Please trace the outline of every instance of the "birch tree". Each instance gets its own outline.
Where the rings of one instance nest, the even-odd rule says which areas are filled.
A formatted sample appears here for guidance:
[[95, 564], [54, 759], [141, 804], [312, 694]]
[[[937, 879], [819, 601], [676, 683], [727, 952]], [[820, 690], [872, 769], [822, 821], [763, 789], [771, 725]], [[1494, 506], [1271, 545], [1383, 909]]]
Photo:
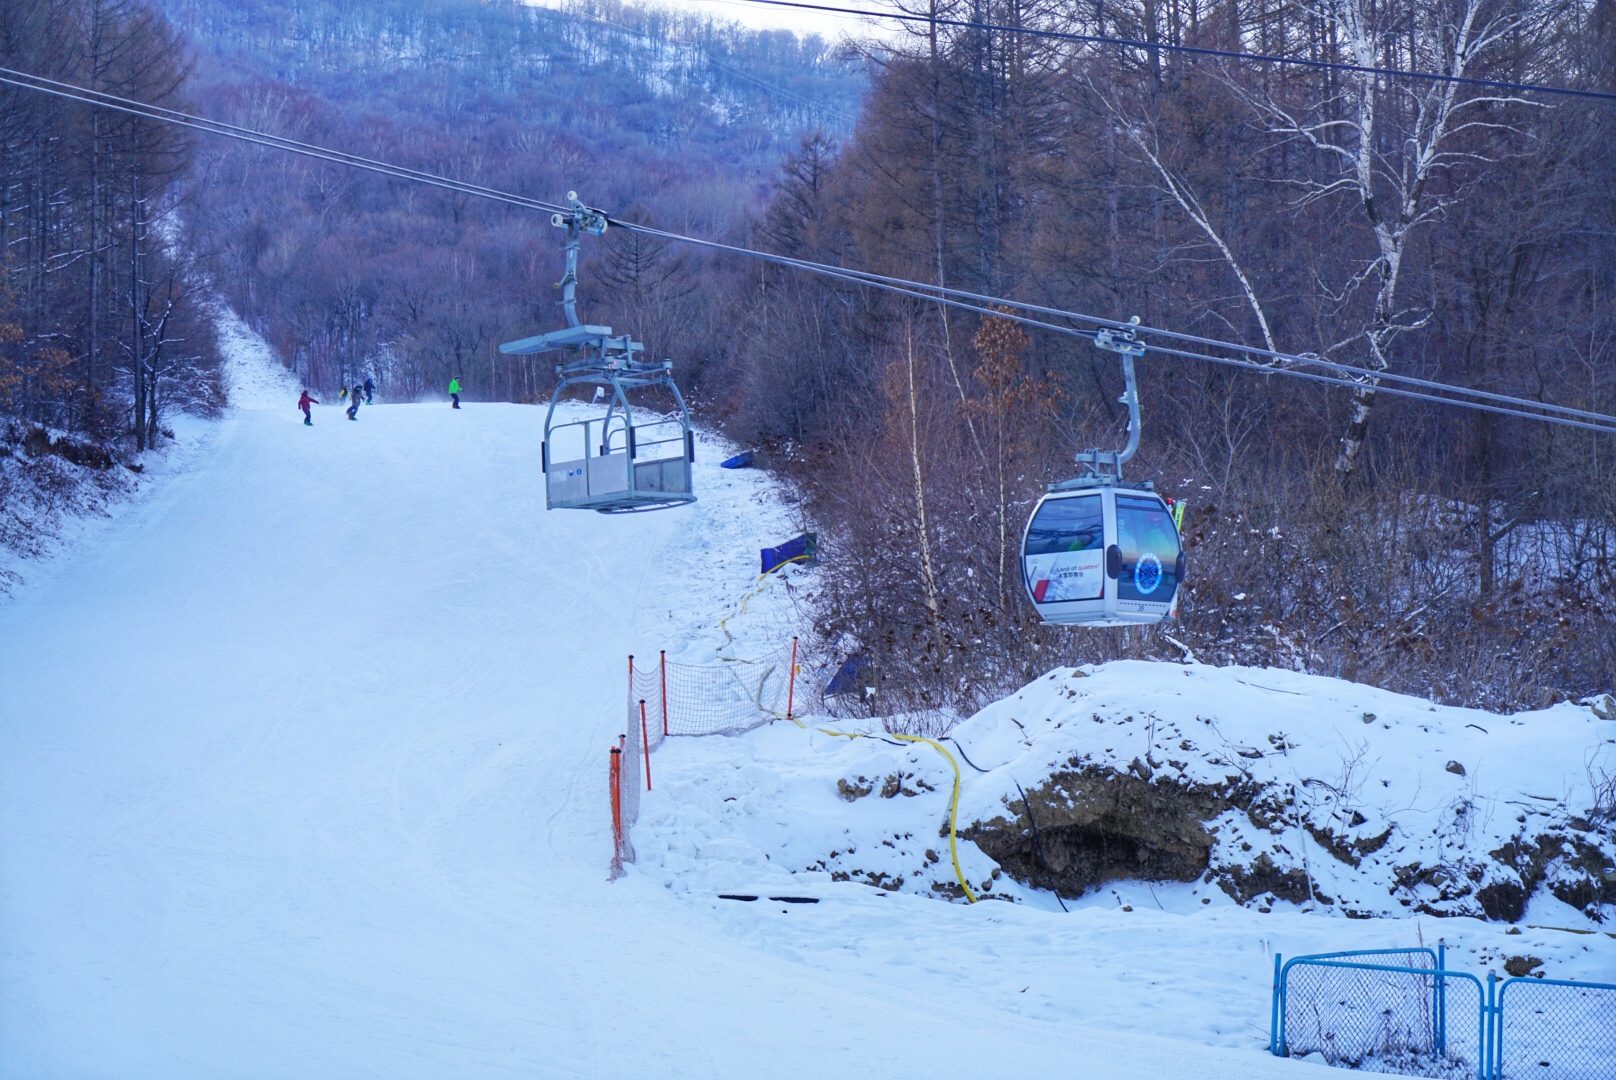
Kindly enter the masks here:
[[[1495, 156], [1486, 148], [1510, 128], [1503, 117], [1525, 100], [1456, 82], [1385, 77], [1369, 72], [1352, 72], [1327, 85], [1311, 78], [1304, 86], [1325, 91], [1295, 95], [1290, 84], [1248, 84], [1240, 73], [1229, 73], [1229, 83], [1279, 142], [1301, 145], [1321, 164], [1317, 172], [1286, 177], [1297, 207], [1346, 199], [1373, 242], [1368, 256], [1329, 297], [1342, 310], [1359, 312], [1350, 331], [1324, 350], [1330, 355], [1356, 351], [1368, 373], [1353, 396], [1351, 415], [1334, 468], [1341, 475], [1356, 470], [1378, 391], [1377, 374], [1390, 368], [1395, 339], [1429, 323], [1430, 309], [1405, 295], [1412, 241], [1419, 231], [1440, 219], [1462, 192], [1462, 179], [1452, 175], [1461, 166], [1485, 163]], [[1528, 5], [1504, 5], [1495, 0], [1442, 0], [1385, 5], [1372, 0], [1322, 0], [1309, 11], [1337, 41], [1342, 60], [1364, 68], [1403, 67], [1465, 79], [1485, 78], [1491, 66], [1522, 35], [1530, 32], [1536, 15]]]

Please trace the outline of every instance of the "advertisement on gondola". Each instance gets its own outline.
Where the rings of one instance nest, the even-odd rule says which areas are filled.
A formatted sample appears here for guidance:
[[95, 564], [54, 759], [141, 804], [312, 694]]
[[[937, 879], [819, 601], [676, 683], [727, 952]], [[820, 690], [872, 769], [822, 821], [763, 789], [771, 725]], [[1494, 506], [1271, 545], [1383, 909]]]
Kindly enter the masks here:
[[1180, 548], [1179, 535], [1169, 512], [1158, 500], [1117, 496], [1117, 539], [1121, 557], [1121, 571], [1118, 582], [1119, 600], [1166, 604], [1171, 602], [1177, 587], [1176, 570]]
[[1029, 526], [1024, 549], [1024, 569], [1028, 588], [1035, 602], [1041, 604], [1077, 600], [1092, 600], [1103, 598], [1105, 580], [1104, 573], [1103, 512], [1099, 495], [1047, 499], [1039, 508]]
[[1050, 603], [1074, 600], [1089, 600], [1102, 598], [1104, 587], [1104, 551], [1097, 549], [1028, 556], [1025, 561], [1028, 579], [1034, 600], [1038, 603]]

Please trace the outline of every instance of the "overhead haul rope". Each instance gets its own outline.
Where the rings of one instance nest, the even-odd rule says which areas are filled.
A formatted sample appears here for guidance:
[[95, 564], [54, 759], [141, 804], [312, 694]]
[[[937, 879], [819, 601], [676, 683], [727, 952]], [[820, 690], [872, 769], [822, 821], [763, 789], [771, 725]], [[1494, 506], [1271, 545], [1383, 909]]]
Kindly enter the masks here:
[[1450, 74], [1245, 52], [1123, 38], [903, 12], [882, 11], [794, 0], [729, 0], [731, 2], [823, 12], [864, 18], [1014, 34], [1044, 38], [1223, 59], [1244, 63], [1256, 62], [1448, 84], [1466, 85], [1489, 89], [1529, 92], [1595, 100], [1616, 102], [1616, 94], [1509, 81], [1484, 79]]
[[[1312, 357], [1290, 354], [1133, 324], [1124, 329], [1273, 359], [1282, 363], [1319, 367], [1340, 375], [1328, 375], [1146, 343], [1148, 350], [1168, 355], [1234, 367], [1266, 375], [1281, 375], [1353, 389], [1372, 387], [1381, 393], [1616, 435], [1616, 416], [1447, 384], [1389, 372], [1380, 372]], [[1093, 340], [1100, 330], [1122, 326], [1117, 320], [872, 273], [795, 259], [612, 219], [612, 224], [623, 229], [742, 256], [993, 317], [1060, 334]], [[1007, 308], [1095, 324], [1094, 330], [1059, 325], [1003, 309]], [[1473, 401], [1384, 385], [1385, 381], [1482, 399]], [[1486, 401], [1504, 402], [1517, 408], [1488, 405]], [[1581, 422], [1573, 417], [1589, 417], [1593, 422]]]
[[[1267, 375], [1282, 375], [1357, 390], [1372, 386], [1380, 393], [1616, 435], [1616, 416], [1608, 415], [1333, 362], [1137, 325], [1134, 332], [1322, 369], [1329, 375], [1147, 343], [1147, 348], [1161, 354], [1229, 366]], [[555, 204], [172, 110], [1, 67], [0, 84], [10, 85], [228, 138], [529, 209], [556, 212], [569, 209]], [[1011, 321], [1048, 331], [1092, 340], [1101, 329], [1118, 327], [1116, 320], [777, 255], [611, 219], [618, 228], [746, 257]], [[1059, 325], [998, 309], [1007, 308], [1096, 325], [1094, 330]], [[1477, 400], [1440, 396], [1455, 393]]]

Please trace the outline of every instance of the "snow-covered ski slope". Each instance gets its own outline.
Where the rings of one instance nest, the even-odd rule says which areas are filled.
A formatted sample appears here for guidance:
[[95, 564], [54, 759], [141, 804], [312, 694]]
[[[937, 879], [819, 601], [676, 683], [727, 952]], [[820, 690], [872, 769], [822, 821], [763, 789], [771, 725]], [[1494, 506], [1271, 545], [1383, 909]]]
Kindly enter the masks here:
[[[224, 420], [207, 454], [151, 492], [48, 578], [0, 609], [0, 1077], [934, 1077], [964, 1075], [1253, 1078], [1312, 1068], [1264, 1056], [1270, 950], [1409, 942], [1412, 920], [1368, 923], [1228, 908], [1191, 915], [1087, 907], [1068, 916], [1033, 905], [958, 905], [842, 883], [818, 905], [738, 904], [639, 868], [609, 884], [606, 748], [621, 728], [624, 655], [700, 642], [755, 578], [757, 546], [789, 536], [793, 523], [758, 475], [718, 470], [719, 445], [700, 444], [695, 507], [626, 517], [545, 511], [537, 466], [542, 409], [516, 406], [376, 405], [350, 424], [329, 404], [306, 429], [291, 404], [266, 393]], [[1583, 949], [1588, 938], [1509, 938], [1536, 952]], [[1489, 949], [1501, 930], [1463, 923]], [[648, 826], [642, 851], [668, 826]]]
[[[756, 547], [788, 524], [755, 475], [720, 472], [712, 444], [701, 447], [700, 504], [684, 510], [620, 517], [545, 511], [537, 467], [542, 410], [517, 406], [376, 405], [351, 424], [328, 405], [306, 429], [288, 399], [279, 409], [239, 409], [225, 421], [210, 456], [119, 518], [94, 547], [0, 612], [0, 1075], [7, 1077], [699, 1076], [930, 1075], [1019, 1064], [1041, 1074], [1087, 1059], [1097, 1075], [1161, 1075], [1164, 1046], [1144, 1058], [1074, 1027], [1030, 1022], [975, 1002], [969, 987], [814, 970], [735, 938], [716, 906], [681, 903], [643, 876], [609, 885], [606, 747], [620, 728], [624, 656], [706, 628], [755, 574]], [[1208, 1075], [1248, 1075], [1252, 1062], [1212, 1054]]]

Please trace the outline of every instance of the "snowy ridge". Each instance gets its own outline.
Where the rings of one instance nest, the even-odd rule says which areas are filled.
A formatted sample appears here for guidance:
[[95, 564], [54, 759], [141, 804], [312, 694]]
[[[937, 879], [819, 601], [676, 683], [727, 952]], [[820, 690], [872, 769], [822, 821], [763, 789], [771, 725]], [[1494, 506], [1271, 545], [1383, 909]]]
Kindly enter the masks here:
[[223, 362], [228, 401], [233, 407], [251, 409], [293, 409], [301, 389], [292, 373], [286, 369], [265, 339], [245, 323], [233, 309], [221, 302], [217, 305], [215, 320]]
[[[970, 821], [1004, 820], [1019, 778], [1029, 791], [1053, 774], [1125, 775], [1166, 789], [1204, 794], [1209, 805], [1228, 804], [1206, 827], [1212, 841], [1206, 879], [1239, 901], [1271, 904], [1282, 898], [1306, 907], [1336, 906], [1352, 916], [1395, 915], [1408, 911], [1517, 920], [1540, 888], [1577, 904], [1574, 926], [1616, 918], [1616, 888], [1579, 897], [1576, 879], [1616, 870], [1616, 846], [1609, 828], [1600, 828], [1611, 795], [1595, 790], [1596, 777], [1616, 774], [1616, 725], [1589, 707], [1567, 704], [1508, 716], [1444, 706], [1344, 681], [1285, 671], [1119, 662], [1098, 668], [1057, 670], [960, 725], [954, 737], [989, 774], [972, 779], [962, 812]], [[1069, 800], [1080, 785], [1067, 781], [1051, 789]], [[1560, 844], [1580, 843], [1585, 850], [1559, 852]]]

